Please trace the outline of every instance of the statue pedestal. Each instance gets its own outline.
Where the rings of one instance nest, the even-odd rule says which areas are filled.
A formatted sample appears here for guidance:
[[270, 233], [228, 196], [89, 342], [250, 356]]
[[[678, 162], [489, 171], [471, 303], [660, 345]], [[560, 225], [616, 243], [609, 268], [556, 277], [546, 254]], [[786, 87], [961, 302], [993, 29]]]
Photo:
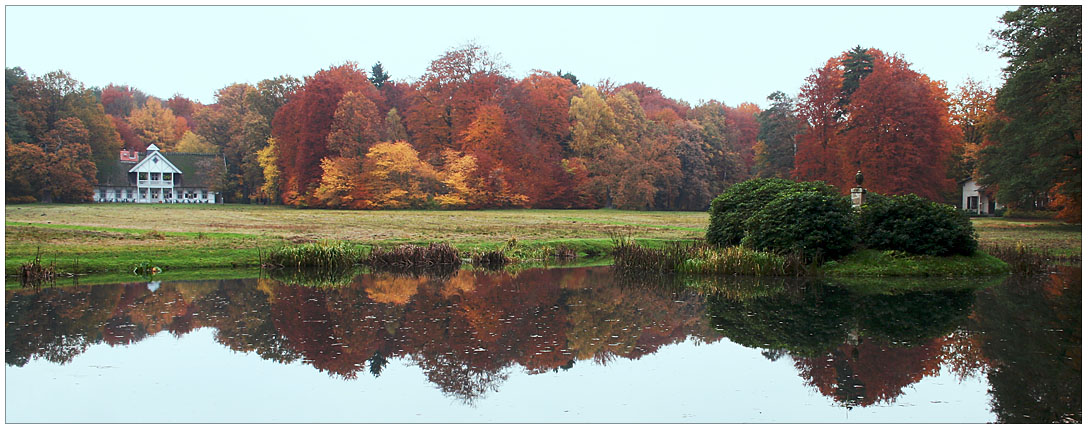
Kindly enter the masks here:
[[851, 199], [853, 208], [857, 209], [865, 203], [865, 199], [866, 189], [861, 187], [851, 188]]

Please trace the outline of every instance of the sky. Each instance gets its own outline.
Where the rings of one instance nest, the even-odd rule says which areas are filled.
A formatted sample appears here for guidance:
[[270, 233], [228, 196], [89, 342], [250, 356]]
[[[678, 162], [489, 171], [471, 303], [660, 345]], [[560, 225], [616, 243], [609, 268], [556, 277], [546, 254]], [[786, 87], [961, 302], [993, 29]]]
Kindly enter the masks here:
[[35, 77], [61, 68], [87, 86], [128, 85], [162, 99], [178, 94], [206, 104], [214, 103], [215, 91], [234, 83], [251, 83], [285, 74], [300, 78], [351, 60], [366, 70], [379, 61], [394, 80], [411, 82], [423, 74], [431, 61], [451, 49], [473, 41], [511, 66], [507, 75], [519, 79], [536, 70], [572, 72], [581, 82], [595, 84], [604, 78], [620, 84], [637, 81], [662, 90], [665, 96], [692, 103], [715, 99], [732, 106], [748, 101], [767, 108], [767, 96], [777, 90], [796, 97], [805, 78], [830, 58], [858, 45], [900, 54], [917, 70], [954, 88], [968, 77], [993, 87], [1000, 87], [1005, 60], [985, 46], [996, 44], [989, 31], [1000, 28], [999, 17], [1015, 6], [34, 6], [5, 6], [5, 67], [20, 67]]

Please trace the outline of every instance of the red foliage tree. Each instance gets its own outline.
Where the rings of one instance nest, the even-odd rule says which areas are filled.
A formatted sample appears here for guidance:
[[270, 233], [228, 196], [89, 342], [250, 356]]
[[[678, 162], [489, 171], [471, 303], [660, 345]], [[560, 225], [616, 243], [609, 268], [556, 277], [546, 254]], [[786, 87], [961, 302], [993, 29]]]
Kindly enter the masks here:
[[843, 134], [845, 141], [843, 158], [848, 162], [841, 173], [843, 187], [849, 186], [849, 179], [857, 170], [876, 173], [866, 176], [865, 186], [875, 192], [896, 195], [912, 193], [937, 201], [942, 192], [951, 188], [955, 184], [947, 176], [946, 164], [956, 132], [950, 122], [947, 91], [942, 84], [910, 69], [908, 63], [898, 56], [887, 56], [877, 50], [869, 50], [874, 56], [874, 70], [861, 83], [848, 106], [849, 126]]
[[273, 120], [273, 135], [277, 140], [276, 155], [281, 174], [280, 188], [285, 204], [307, 204], [321, 179], [322, 171], [320, 160], [328, 156], [327, 138], [332, 127], [335, 112], [343, 95], [351, 90], [371, 100], [381, 101], [381, 95], [357, 64], [349, 63], [320, 71], [311, 77], [307, 77], [304, 84], [290, 100], [277, 111]]
[[838, 134], [839, 128], [837, 117], [843, 77], [842, 71], [838, 66], [839, 58], [832, 58], [821, 68], [808, 77], [801, 90], [797, 104], [798, 116], [808, 126], [796, 138], [797, 148], [792, 175], [797, 180], [822, 180], [838, 184], [840, 170], [838, 152], [839, 138]]
[[798, 136], [793, 177], [806, 180], [824, 180], [845, 190], [853, 185], [852, 179], [856, 170], [873, 173], [866, 175], [866, 188], [881, 194], [915, 194], [936, 200], [954, 184], [947, 176], [947, 161], [956, 132], [950, 121], [947, 92], [942, 83], [930, 80], [927, 76], [910, 69], [910, 64], [898, 56], [888, 56], [875, 48], [866, 51], [873, 59], [872, 71], [860, 79], [858, 86], [843, 107], [843, 64], [849, 54], [829, 60], [827, 64], [808, 78], [799, 98], [799, 116], [809, 124], [807, 130]]

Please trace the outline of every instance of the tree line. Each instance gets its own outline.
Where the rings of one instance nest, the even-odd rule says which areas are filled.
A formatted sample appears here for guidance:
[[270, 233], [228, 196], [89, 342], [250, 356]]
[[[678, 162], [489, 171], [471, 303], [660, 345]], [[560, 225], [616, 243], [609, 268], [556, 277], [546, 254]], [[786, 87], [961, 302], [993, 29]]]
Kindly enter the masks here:
[[301, 79], [285, 75], [250, 84], [233, 84], [216, 91], [214, 104], [204, 105], [178, 95], [164, 101], [124, 85], [88, 89], [62, 70], [33, 78], [17, 67], [6, 69], [7, 201], [87, 201], [90, 197], [97, 164], [114, 160], [118, 149], [143, 150], [152, 142], [167, 152], [204, 152], [220, 154], [225, 162], [214, 181], [227, 202], [269, 202], [295, 206], [361, 209], [406, 208], [615, 208], [649, 210], [705, 210], [711, 199], [729, 185], [755, 176], [824, 181], [848, 190], [858, 169], [867, 173], [866, 187], [881, 194], [917, 194], [933, 200], [959, 202], [958, 182], [974, 177], [997, 193], [998, 200], [1013, 207], [1062, 210], [1069, 219], [1079, 219], [1080, 99], [1080, 6], [1023, 7], [1000, 18], [1006, 29], [994, 32], [1010, 62], [1003, 87], [995, 90], [970, 79], [954, 90], [918, 71], [902, 56], [859, 46], [830, 59], [807, 78], [797, 96], [774, 92], [765, 111], [750, 102], [731, 107], [713, 99], [693, 106], [640, 82], [619, 85], [607, 80], [589, 86], [571, 73], [535, 71], [517, 80], [500, 58], [474, 43], [451, 49], [436, 59], [415, 82], [398, 81], [377, 62], [368, 72], [355, 63], [333, 66]]

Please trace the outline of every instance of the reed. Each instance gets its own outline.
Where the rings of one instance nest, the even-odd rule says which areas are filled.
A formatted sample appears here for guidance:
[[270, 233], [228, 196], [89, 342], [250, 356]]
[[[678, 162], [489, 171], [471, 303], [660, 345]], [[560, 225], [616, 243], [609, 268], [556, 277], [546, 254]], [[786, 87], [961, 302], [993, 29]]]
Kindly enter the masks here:
[[989, 244], [981, 246], [985, 252], [1007, 263], [1011, 272], [1020, 275], [1029, 275], [1050, 272], [1055, 266], [1064, 265], [1072, 265], [1079, 264], [1079, 258], [1059, 257], [1048, 248], [1032, 248], [1027, 246], [1022, 242], [1018, 242], [1014, 245]]
[[782, 255], [736, 247], [716, 247], [700, 242], [682, 243], [676, 242], [670, 243], [659, 249], [644, 247], [628, 239], [615, 240], [612, 253], [615, 266], [618, 270], [657, 273], [706, 274], [722, 274], [752, 276], [806, 276], [810, 271], [802, 256], [793, 254]]
[[558, 261], [569, 261], [573, 260], [577, 258], [577, 252], [573, 248], [563, 245], [557, 245], [550, 254], [551, 258]]
[[263, 256], [261, 264], [266, 267], [277, 268], [283, 268], [292, 267], [298, 269], [306, 268], [327, 269], [340, 269], [353, 266], [362, 260], [363, 252], [361, 248], [342, 242], [330, 243], [324, 242], [285, 246], [270, 250], [267, 254]]
[[46, 283], [55, 283], [57, 274], [55, 262], [51, 262], [48, 266], [41, 263], [41, 255], [39, 251], [33, 260], [20, 264], [18, 274], [20, 282], [23, 287], [31, 286], [36, 287]]
[[473, 266], [490, 270], [497, 270], [501, 269], [511, 262], [511, 259], [506, 256], [504, 248], [499, 250], [487, 251], [474, 254], [471, 258], [471, 262]]
[[458, 268], [462, 260], [458, 251], [447, 243], [432, 243], [427, 246], [409, 245], [401, 245], [387, 249], [378, 247], [373, 249], [363, 262], [367, 265], [377, 270], [389, 270], [400, 271], [413, 268], [448, 267]]

